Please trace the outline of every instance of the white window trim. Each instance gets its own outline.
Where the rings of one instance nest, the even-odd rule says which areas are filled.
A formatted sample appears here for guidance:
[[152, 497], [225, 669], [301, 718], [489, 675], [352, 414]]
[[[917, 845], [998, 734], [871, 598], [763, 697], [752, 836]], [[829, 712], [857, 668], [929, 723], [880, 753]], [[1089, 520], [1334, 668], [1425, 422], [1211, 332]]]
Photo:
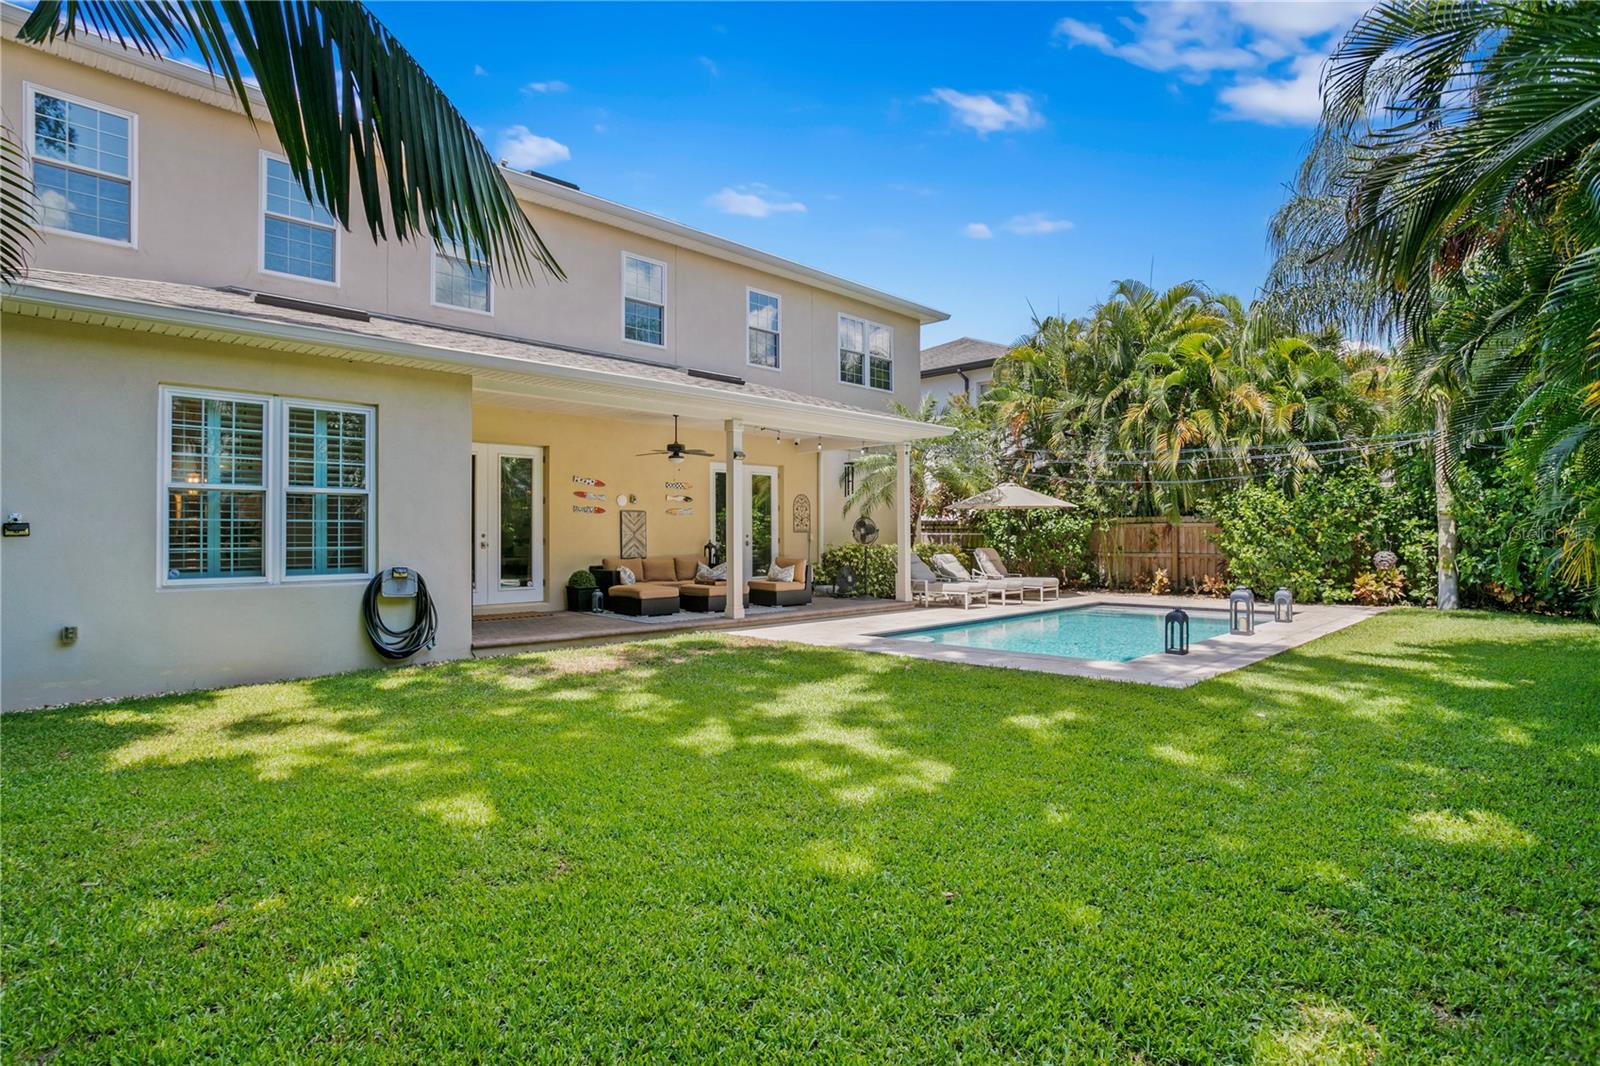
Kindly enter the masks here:
[[[895, 373], [894, 364], [895, 335], [893, 327], [884, 323], [872, 321], [864, 316], [840, 312], [836, 326], [834, 354], [838, 382], [849, 387], [865, 389], [878, 394], [893, 394]], [[843, 378], [842, 361], [839, 356], [838, 328], [846, 318], [864, 323], [863, 345], [866, 350], [862, 352], [863, 360], [863, 382], [857, 383]], [[871, 385], [870, 327], [878, 327], [888, 331], [890, 343], [889, 359], [890, 373], [890, 385], [887, 390]]]
[[[369, 581], [373, 575], [377, 540], [377, 460], [375, 444], [377, 412], [376, 406], [340, 403], [295, 397], [163, 384], [158, 390], [157, 548], [156, 571], [158, 589], [194, 589], [311, 584], [345, 584]], [[267, 408], [264, 415], [263, 484], [263, 575], [211, 578], [173, 578], [168, 576], [168, 494], [171, 490], [171, 412], [173, 397], [193, 397], [263, 404]], [[366, 415], [367, 515], [365, 552], [367, 567], [363, 573], [289, 575], [286, 571], [286, 494], [291, 491], [307, 491], [287, 484], [288, 412], [289, 407], [360, 413]], [[340, 490], [334, 494], [361, 495], [362, 490]]]
[[[483, 310], [439, 301], [437, 297], [437, 282], [439, 262], [441, 258], [450, 258], [472, 265], [477, 265], [457, 248], [446, 253], [435, 245], [430, 262], [429, 293], [431, 305], [442, 309], [489, 317], [493, 317], [496, 301], [495, 287], [492, 269], [487, 272], [487, 308]], [[487, 267], [487, 260], [483, 265]]]
[[[620, 291], [619, 302], [619, 330], [623, 343], [639, 345], [647, 348], [659, 350], [668, 348], [669, 298], [670, 277], [667, 263], [644, 255], [623, 250], [621, 254], [619, 276]], [[662, 340], [659, 344], [627, 337], [626, 305], [629, 298], [627, 291], [627, 262], [630, 258], [660, 266], [662, 276]]]
[[[267, 218], [268, 160], [276, 160], [288, 165], [286, 156], [263, 149], [259, 153], [258, 208], [258, 249], [256, 261], [257, 274], [332, 288], [340, 288], [342, 280], [342, 228], [336, 219], [331, 227], [334, 237], [333, 269], [334, 277], [332, 281], [268, 269], [265, 265], [265, 231]], [[274, 214], [272, 217], [279, 218], [292, 223], [317, 228], [328, 228], [319, 223]]]
[[[783, 363], [782, 324], [783, 318], [781, 294], [747, 286], [743, 320], [745, 328], [744, 337], [746, 360], [748, 366], [772, 372], [781, 371]], [[761, 295], [777, 301], [777, 329], [772, 331], [777, 339], [777, 365], [769, 366], [753, 361], [750, 357], [748, 340], [750, 331], [755, 328], [749, 324], [750, 300], [752, 295]]]
[[122, 117], [129, 122], [129, 172], [126, 177], [63, 161], [39, 159], [44, 163], [129, 183], [129, 240], [122, 241], [50, 226], [40, 223], [37, 227], [41, 232], [69, 237], [118, 248], [138, 249], [138, 114], [32, 82], [24, 81], [24, 112], [27, 125], [22, 141], [26, 149], [28, 175], [31, 184], [36, 132], [35, 96], [40, 93]]

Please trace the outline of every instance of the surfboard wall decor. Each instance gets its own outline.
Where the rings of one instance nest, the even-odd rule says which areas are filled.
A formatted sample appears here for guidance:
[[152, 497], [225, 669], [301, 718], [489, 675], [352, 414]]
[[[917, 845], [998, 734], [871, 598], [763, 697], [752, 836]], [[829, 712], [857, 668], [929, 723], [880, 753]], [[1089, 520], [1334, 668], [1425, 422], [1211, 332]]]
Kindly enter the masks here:
[[572, 475], [572, 483], [594, 487], [604, 487], [606, 483], [602, 480], [578, 475]]

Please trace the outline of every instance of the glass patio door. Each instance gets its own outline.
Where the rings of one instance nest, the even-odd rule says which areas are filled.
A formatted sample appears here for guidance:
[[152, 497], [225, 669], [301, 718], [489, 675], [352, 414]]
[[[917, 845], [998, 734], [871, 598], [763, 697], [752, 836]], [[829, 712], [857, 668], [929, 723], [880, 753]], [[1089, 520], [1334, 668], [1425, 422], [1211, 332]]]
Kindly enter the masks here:
[[477, 605], [540, 602], [545, 599], [542, 450], [536, 448], [502, 445], [474, 445], [472, 457], [473, 499], [473, 603]]
[[[779, 497], [777, 468], [745, 465], [743, 469], [746, 507], [746, 520], [739, 555], [746, 576], [765, 573], [776, 556], [779, 546], [776, 518]], [[711, 541], [717, 545], [719, 558], [728, 558], [723, 542], [726, 528], [728, 478], [724, 464], [712, 464], [713, 494]]]

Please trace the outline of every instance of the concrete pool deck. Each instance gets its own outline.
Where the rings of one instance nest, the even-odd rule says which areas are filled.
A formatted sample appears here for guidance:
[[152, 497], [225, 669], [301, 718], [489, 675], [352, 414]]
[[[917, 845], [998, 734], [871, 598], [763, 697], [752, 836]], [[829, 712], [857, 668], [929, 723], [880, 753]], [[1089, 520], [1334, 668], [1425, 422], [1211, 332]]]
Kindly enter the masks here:
[[1170, 609], [1177, 606], [1193, 614], [1203, 611], [1227, 612], [1227, 601], [1189, 597], [1110, 593], [1066, 594], [1058, 601], [967, 608], [943, 607], [730, 630], [730, 634], [759, 639], [900, 655], [925, 659], [1180, 688], [1247, 666], [1375, 616], [1381, 609], [1339, 605], [1296, 605], [1293, 623], [1271, 623], [1271, 604], [1256, 604], [1257, 631], [1253, 636], [1227, 634], [1191, 643], [1188, 656], [1159, 653], [1124, 662], [1079, 659], [895, 639], [892, 634], [952, 624], [973, 624], [1003, 618], [1017, 618], [1067, 608], [1118, 606]]

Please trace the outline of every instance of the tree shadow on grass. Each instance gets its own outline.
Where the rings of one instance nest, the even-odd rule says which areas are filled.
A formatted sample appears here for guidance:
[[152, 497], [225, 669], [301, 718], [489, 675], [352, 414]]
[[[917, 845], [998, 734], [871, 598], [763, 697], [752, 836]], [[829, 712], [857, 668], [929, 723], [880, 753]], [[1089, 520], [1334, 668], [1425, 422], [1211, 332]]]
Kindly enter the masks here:
[[[974, 1050], [1006, 1048], [1007, 1013], [1045, 1030], [1071, 1020], [1085, 1046], [1162, 1058], [1246, 1058], [1256, 1030], [1427, 1045], [1438, 1018], [1483, 1016], [1531, 1035], [1511, 1009], [1575, 974], [1561, 900], [1595, 863], [1583, 807], [1550, 796], [1593, 785], [1596, 723], [1572, 702], [1593, 679], [1594, 630], [1528, 629], [1540, 669], [1530, 672], [1480, 625], [1431, 622], [1423, 635], [1392, 624], [1376, 644], [1363, 627], [1182, 692], [724, 638], [690, 637], [336, 677], [7, 719], [7, 866], [15, 898], [45, 902], [8, 920], [16, 1047], [106, 1047], [163, 1019], [227, 1015], [228, 1027], [183, 1049], [224, 1051], [253, 1017], [278, 1026], [287, 1048], [313, 1053], [327, 1037], [390, 1040], [397, 979], [449, 1028], [417, 1023], [414, 1035], [481, 1024], [486, 1048], [521, 1030], [605, 1057], [592, 1035], [634, 1023], [641, 1008], [615, 1002], [621, 988], [701, 1023], [663, 1032], [715, 1031], [750, 1017], [793, 1019], [909, 1012], [886, 1056], [965, 1017]], [[734, 1019], [719, 1015], [691, 960], [736, 974], [745, 1005]], [[1486, 984], [1471, 975], [1560, 966], [1558, 976]], [[305, 1009], [271, 1014], [269, 992]]]

